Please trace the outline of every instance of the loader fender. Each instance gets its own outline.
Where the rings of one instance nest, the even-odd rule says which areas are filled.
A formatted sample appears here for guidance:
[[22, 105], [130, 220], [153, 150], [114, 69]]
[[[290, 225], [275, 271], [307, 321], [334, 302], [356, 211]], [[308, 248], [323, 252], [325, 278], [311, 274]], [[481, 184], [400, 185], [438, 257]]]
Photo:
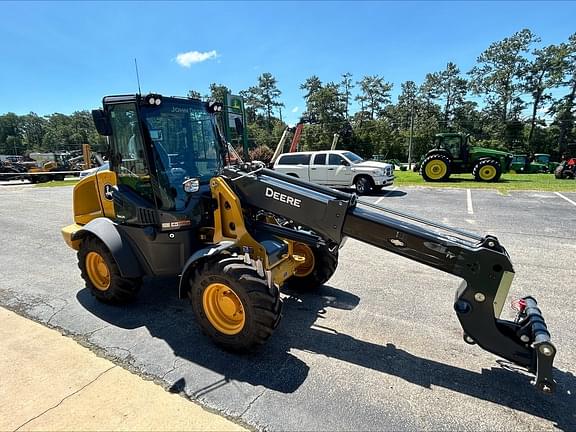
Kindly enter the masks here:
[[114, 222], [107, 218], [100, 217], [94, 219], [85, 225], [73, 235], [72, 240], [79, 240], [88, 235], [93, 235], [103, 242], [111, 253], [118, 267], [122, 277], [131, 278], [142, 277], [145, 273], [131, 245], [125, 235], [123, 236]]
[[197, 251], [189, 257], [184, 266], [179, 281], [179, 298], [185, 298], [188, 287], [184, 285], [188, 279], [190, 274], [199, 263], [205, 259], [211, 256], [220, 254], [221, 252], [234, 246], [236, 243], [232, 241], [222, 241], [220, 243], [203, 248]]

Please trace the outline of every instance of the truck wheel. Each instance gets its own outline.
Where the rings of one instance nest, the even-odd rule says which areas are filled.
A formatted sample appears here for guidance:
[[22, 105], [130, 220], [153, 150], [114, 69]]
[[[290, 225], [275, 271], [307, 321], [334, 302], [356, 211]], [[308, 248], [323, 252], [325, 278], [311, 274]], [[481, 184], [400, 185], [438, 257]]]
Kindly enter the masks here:
[[285, 282], [284, 287], [296, 291], [304, 292], [313, 290], [319, 287], [329, 280], [336, 270], [338, 262], [338, 249], [333, 254], [327, 247], [313, 248], [303, 243], [295, 243], [294, 248], [294, 253], [301, 256], [304, 256], [306, 260], [304, 264], [297, 269], [296, 273]]
[[215, 261], [206, 261], [198, 266], [191, 281], [188, 293], [196, 319], [204, 332], [219, 346], [232, 351], [250, 351], [262, 344], [271, 336], [281, 317], [281, 297], [278, 289], [270, 290], [264, 277], [260, 276], [252, 266], [246, 265], [242, 257], [228, 257]]
[[354, 184], [356, 188], [356, 191], [358, 195], [365, 195], [371, 192], [373, 187], [373, 182], [369, 177], [365, 176], [360, 176], [355, 179]]
[[436, 182], [443, 181], [449, 178], [451, 173], [450, 164], [450, 160], [447, 156], [440, 154], [434, 154], [425, 158], [420, 168], [420, 173], [425, 181], [432, 182]]
[[119, 269], [112, 255], [105, 245], [98, 239], [94, 237], [88, 237], [82, 241], [78, 254], [78, 265], [81, 271], [81, 277], [85, 280], [86, 284], [92, 295], [102, 302], [112, 304], [123, 304], [133, 300], [136, 296], [141, 286], [141, 278], [125, 278], [121, 276]]
[[472, 173], [474, 176], [476, 181], [495, 182], [499, 180], [501, 176], [501, 167], [499, 162], [493, 159], [486, 159], [478, 162], [474, 167]]

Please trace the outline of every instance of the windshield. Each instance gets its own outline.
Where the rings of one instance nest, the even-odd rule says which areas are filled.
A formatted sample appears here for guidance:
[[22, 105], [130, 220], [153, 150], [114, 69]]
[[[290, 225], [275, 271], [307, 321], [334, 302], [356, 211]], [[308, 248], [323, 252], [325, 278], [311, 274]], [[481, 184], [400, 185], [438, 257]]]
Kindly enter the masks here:
[[203, 184], [218, 173], [221, 166], [219, 154], [219, 145], [212, 117], [206, 110], [206, 105], [199, 101], [164, 98], [161, 106], [149, 106], [141, 107], [144, 133], [148, 135], [153, 145], [154, 153], [154, 161], [160, 186], [168, 197], [173, 199], [163, 200], [163, 208], [167, 210], [176, 209], [181, 209], [188, 203], [189, 195], [183, 189], [182, 183], [189, 178], [198, 178]]
[[549, 163], [550, 157], [549, 155], [545, 154], [539, 154], [535, 156], [535, 160], [538, 162], [545, 164]]
[[361, 157], [352, 152], [347, 152], [343, 153], [343, 156], [347, 158], [350, 162], [354, 164], [362, 162], [363, 160]]
[[[217, 173], [219, 168], [218, 144], [212, 118], [206, 111], [205, 105], [201, 101], [165, 99], [159, 107], [145, 107], [141, 109], [142, 117], [148, 133], [160, 158], [164, 164], [164, 168], [179, 168], [184, 169], [188, 177], [199, 177], [203, 180], [207, 180]], [[164, 152], [170, 157], [166, 161]]]

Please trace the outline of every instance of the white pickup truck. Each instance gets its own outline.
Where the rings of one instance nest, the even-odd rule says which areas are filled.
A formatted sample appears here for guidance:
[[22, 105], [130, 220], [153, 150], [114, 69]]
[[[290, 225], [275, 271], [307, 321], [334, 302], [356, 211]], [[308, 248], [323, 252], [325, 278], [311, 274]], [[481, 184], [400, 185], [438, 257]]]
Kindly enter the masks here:
[[349, 151], [341, 150], [334, 150], [330, 151], [287, 153], [279, 155], [274, 164], [273, 169], [282, 173], [296, 177], [314, 183], [337, 188], [345, 188], [354, 185], [358, 194], [366, 194], [392, 184], [394, 180], [394, 168], [391, 164], [373, 161], [365, 161], [359, 156]]

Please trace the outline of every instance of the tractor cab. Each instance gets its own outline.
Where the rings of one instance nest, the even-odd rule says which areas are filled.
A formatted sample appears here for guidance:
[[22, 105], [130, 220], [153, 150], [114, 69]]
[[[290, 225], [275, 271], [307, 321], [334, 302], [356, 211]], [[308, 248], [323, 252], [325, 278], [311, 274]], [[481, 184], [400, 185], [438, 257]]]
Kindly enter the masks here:
[[114, 202], [115, 218], [121, 222], [139, 225], [157, 225], [173, 228], [179, 224], [190, 224], [199, 214], [199, 189], [209, 191], [208, 181], [223, 167], [223, 148], [213, 114], [221, 109], [220, 105], [193, 99], [167, 97], [151, 94], [144, 97], [139, 95], [111, 96], [103, 98], [103, 109], [93, 111], [93, 116], [98, 132], [108, 137], [110, 169], [115, 175], [107, 180], [108, 184], [104, 193], [104, 198]]
[[435, 135], [434, 140], [434, 148], [444, 150], [451, 155], [451, 159], [459, 161], [466, 161], [468, 154], [468, 135], [461, 133], [440, 133]]

